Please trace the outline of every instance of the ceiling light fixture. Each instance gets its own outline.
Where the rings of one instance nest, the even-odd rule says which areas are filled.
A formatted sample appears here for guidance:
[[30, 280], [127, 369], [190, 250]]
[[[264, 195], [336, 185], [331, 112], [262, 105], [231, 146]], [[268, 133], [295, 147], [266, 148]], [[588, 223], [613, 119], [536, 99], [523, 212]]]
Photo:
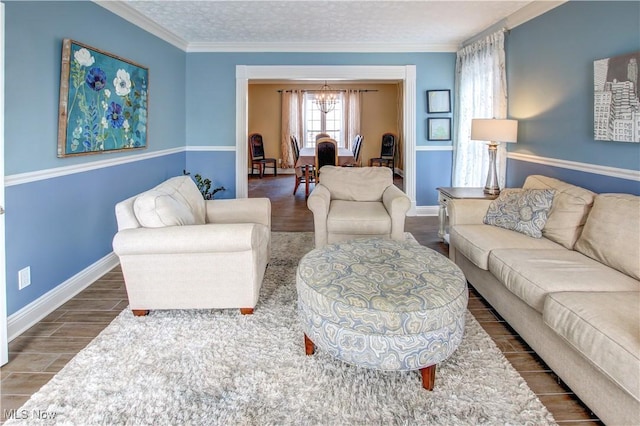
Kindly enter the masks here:
[[329, 86], [325, 80], [325, 83], [316, 94], [315, 98], [315, 102], [319, 110], [326, 114], [334, 110], [336, 105], [337, 99], [336, 91]]

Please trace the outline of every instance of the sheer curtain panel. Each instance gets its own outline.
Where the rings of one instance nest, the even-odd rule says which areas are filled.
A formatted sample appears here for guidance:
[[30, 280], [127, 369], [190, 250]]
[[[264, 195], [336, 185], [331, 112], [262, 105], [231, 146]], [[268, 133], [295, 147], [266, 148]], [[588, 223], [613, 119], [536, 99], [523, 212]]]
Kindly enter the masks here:
[[291, 149], [290, 138], [291, 135], [295, 136], [298, 142], [303, 140], [303, 118], [304, 92], [300, 90], [282, 90], [282, 106], [281, 141], [282, 161], [281, 168], [293, 168], [295, 160], [294, 155]]
[[[470, 140], [472, 118], [506, 118], [507, 110], [507, 93], [504, 42], [504, 31], [499, 31], [469, 45], [457, 52], [456, 71], [456, 92], [454, 154], [452, 185], [458, 187], [484, 187], [489, 165], [489, 156], [486, 143]], [[497, 161], [498, 180], [500, 187], [504, 187], [506, 171], [506, 146], [502, 144], [498, 146]]]
[[356, 135], [360, 134], [361, 100], [361, 92], [358, 90], [346, 90], [344, 94], [344, 110], [343, 114], [344, 132], [345, 138], [343, 142], [345, 148], [352, 149], [350, 145], [355, 139]]

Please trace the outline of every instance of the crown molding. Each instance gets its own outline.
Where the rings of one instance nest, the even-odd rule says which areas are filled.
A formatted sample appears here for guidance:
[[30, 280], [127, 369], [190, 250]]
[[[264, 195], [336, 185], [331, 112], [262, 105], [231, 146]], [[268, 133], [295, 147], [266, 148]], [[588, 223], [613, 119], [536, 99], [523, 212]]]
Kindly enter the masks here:
[[510, 30], [535, 18], [565, 3], [570, 0], [535, 0], [525, 6], [504, 19], [501, 20], [484, 29], [484, 30], [463, 42], [460, 46], [461, 47], [467, 46], [499, 30]]
[[[390, 43], [323, 43], [311, 42], [307, 43], [287, 42], [194, 42], [190, 43], [155, 22], [121, 0], [91, 0], [96, 4], [108, 10], [133, 24], [184, 51], [190, 53], [237, 52], [300, 52], [333, 53], [339, 52], [352, 53], [371, 53], [450, 52], [457, 52], [461, 46], [457, 44]], [[535, 0], [500, 22], [493, 25], [460, 45], [465, 45], [479, 38], [501, 26], [510, 30], [567, 2], [569, 0]]]
[[126, 2], [119, 0], [91, 0], [96, 4], [104, 8], [135, 25], [182, 50], [187, 52], [188, 42], [145, 16], [130, 6]]
[[409, 43], [329, 43], [325, 42], [321, 43], [313, 42], [306, 43], [290, 42], [263, 42], [259, 43], [247, 42], [224, 43], [214, 42], [193, 42], [188, 44], [186, 51], [190, 53], [221, 52], [301, 52], [332, 53], [339, 52], [360, 53], [437, 52], [455, 52], [459, 49], [457, 44], [431, 44]]
[[510, 29], [514, 28], [535, 18], [569, 1], [567, 0], [537, 0], [530, 3], [521, 9], [513, 13], [513, 14], [506, 18], [506, 28]]

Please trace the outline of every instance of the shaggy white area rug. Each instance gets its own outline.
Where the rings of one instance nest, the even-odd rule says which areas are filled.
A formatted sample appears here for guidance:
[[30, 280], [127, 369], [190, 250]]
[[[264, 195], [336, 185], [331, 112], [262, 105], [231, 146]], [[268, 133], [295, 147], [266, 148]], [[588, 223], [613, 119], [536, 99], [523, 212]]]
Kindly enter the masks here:
[[[313, 233], [273, 233], [273, 253], [254, 315], [242, 315], [236, 310], [154, 311], [147, 317], [134, 317], [129, 310], [123, 311], [105, 330], [23, 406], [19, 412], [55, 414], [55, 419], [35, 422], [32, 415], [26, 422], [30, 424], [189, 425], [377, 425], [398, 424], [402, 425], [525, 424], [536, 425], [555, 424], [552, 416], [509, 363], [469, 312], [463, 341], [454, 355], [438, 366], [434, 391], [423, 390], [419, 372], [384, 372], [360, 368], [337, 360], [319, 350], [312, 356], [305, 356], [303, 336], [298, 320], [295, 284], [295, 270], [299, 259], [312, 248]], [[19, 423], [12, 419], [5, 424]]]

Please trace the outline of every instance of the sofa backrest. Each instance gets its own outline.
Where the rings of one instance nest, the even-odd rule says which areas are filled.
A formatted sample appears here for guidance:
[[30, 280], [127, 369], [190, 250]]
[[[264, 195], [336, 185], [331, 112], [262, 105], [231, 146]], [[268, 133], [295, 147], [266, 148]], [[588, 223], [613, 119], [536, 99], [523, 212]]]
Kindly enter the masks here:
[[542, 231], [543, 236], [571, 250], [580, 236], [596, 194], [586, 189], [553, 178], [540, 175], [532, 175], [527, 178], [522, 188], [529, 189], [554, 189], [555, 193], [551, 209], [546, 223]]
[[205, 201], [197, 187], [189, 176], [179, 176], [171, 178], [152, 189], [120, 202], [116, 206], [116, 215], [119, 230], [140, 227], [159, 227], [180, 225], [205, 224]]
[[588, 217], [582, 233], [575, 245], [576, 250], [600, 262], [632, 277], [640, 280], [640, 197], [628, 194], [600, 194], [595, 197], [594, 205]]
[[331, 199], [351, 201], [382, 201], [382, 195], [386, 189], [393, 184], [393, 175], [391, 169], [386, 167], [347, 167], [325, 166], [321, 169], [320, 178], [320, 183], [328, 189], [331, 195]]

